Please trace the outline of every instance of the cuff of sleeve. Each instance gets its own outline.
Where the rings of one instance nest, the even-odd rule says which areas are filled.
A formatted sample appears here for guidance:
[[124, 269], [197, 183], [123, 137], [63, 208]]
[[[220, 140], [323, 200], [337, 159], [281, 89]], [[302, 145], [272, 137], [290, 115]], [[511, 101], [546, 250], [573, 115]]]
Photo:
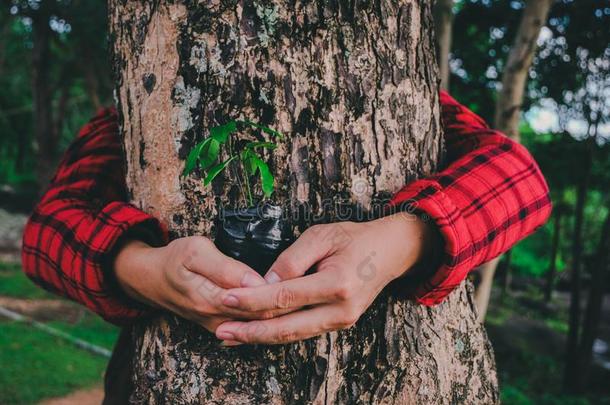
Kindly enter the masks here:
[[150, 314], [153, 309], [127, 295], [120, 286], [116, 278], [113, 268], [114, 258], [125, 241], [137, 239], [155, 247], [160, 247], [167, 243], [168, 239], [167, 231], [157, 219], [143, 212], [130, 204], [122, 202], [113, 202], [106, 206], [100, 214], [100, 220], [107, 225], [103, 228], [109, 230], [95, 249], [106, 254], [102, 255], [101, 268], [102, 277], [98, 280], [100, 290], [106, 295], [102, 315], [109, 322], [120, 325], [127, 324]]
[[473, 248], [471, 234], [460, 211], [435, 180], [419, 180], [407, 186], [395, 195], [390, 204], [403, 210], [419, 215], [422, 220], [432, 220], [436, 225], [444, 242], [443, 257], [432, 262], [440, 263], [440, 267], [433, 269], [423, 269], [425, 275], [416, 283], [403, 283], [408, 285], [406, 293], [418, 303], [429, 306], [438, 304], [466, 278], [472, 266]]

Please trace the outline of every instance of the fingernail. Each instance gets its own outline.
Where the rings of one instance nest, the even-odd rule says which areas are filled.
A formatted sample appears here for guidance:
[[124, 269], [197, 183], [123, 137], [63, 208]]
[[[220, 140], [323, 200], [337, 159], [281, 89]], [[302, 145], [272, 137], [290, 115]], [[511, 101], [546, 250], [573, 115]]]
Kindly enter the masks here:
[[268, 284], [273, 284], [277, 283], [281, 281], [280, 277], [273, 271], [269, 271], [264, 277]]
[[239, 306], [239, 301], [237, 297], [233, 295], [229, 295], [223, 298], [223, 303], [225, 306], [232, 307], [234, 308]]
[[251, 273], [245, 273], [241, 281], [241, 287], [257, 287], [266, 284], [264, 279], [261, 277], [257, 275], [255, 275]]
[[224, 340], [221, 342], [221, 346], [230, 347], [238, 346], [244, 344], [241, 342], [229, 340]]
[[218, 339], [225, 341], [227, 340], [232, 341], [236, 340], [235, 339], [235, 337], [233, 333], [226, 331], [217, 331], [216, 334]]

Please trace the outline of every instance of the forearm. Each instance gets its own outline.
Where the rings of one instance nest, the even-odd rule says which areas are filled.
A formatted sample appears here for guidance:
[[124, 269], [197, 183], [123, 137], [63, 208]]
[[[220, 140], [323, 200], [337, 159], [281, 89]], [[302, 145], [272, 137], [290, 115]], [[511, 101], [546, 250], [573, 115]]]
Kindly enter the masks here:
[[446, 95], [444, 95], [443, 119], [449, 132], [448, 153], [451, 157], [448, 166], [436, 175], [415, 182], [407, 186], [394, 196], [392, 205], [406, 207], [414, 213], [429, 218], [437, 227], [443, 239], [443, 250], [439, 265], [427, 271], [425, 280], [411, 285], [410, 293], [421, 303], [429, 305], [439, 303], [461, 282], [473, 268], [501, 254], [542, 225], [550, 215], [551, 207], [548, 187], [536, 163], [524, 147], [501, 134], [486, 127], [481, 119]]
[[126, 235], [135, 231], [150, 243], [162, 244], [165, 240], [165, 233], [158, 221], [124, 201], [125, 195], [121, 158], [121, 149], [115, 115], [108, 110], [88, 123], [67, 151], [48, 190], [34, 210], [24, 230], [22, 253], [23, 270], [32, 280], [46, 289], [80, 303], [112, 322], [123, 323], [142, 315], [141, 306], [124, 294], [115, 282], [111, 262], [119, 244]]
[[159, 266], [157, 253], [155, 248], [140, 240], [134, 240], [130, 239], [122, 243], [112, 263], [112, 269], [118, 285], [126, 295], [135, 300], [151, 307], [156, 307], [160, 306], [151, 297], [156, 283], [158, 285], [158, 271]]

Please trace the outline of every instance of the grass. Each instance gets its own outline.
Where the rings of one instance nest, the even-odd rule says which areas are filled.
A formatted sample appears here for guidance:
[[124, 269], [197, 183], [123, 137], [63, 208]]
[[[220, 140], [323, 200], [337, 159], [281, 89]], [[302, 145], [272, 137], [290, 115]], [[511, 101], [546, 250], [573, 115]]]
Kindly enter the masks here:
[[45, 299], [58, 298], [37, 286], [30, 280], [23, 273], [19, 264], [11, 263], [0, 263], [0, 295], [3, 296], [18, 298], [41, 299]]
[[104, 370], [107, 362], [105, 358], [87, 353], [58, 338], [54, 338], [27, 325], [13, 322], [4, 322], [0, 329], [0, 394], [0, 404], [27, 404], [36, 403], [45, 398], [65, 395], [77, 389], [94, 385], [102, 380]]
[[[108, 359], [80, 349], [70, 343], [37, 330], [26, 324], [0, 319], [0, 404], [25, 404], [36, 403], [47, 398], [65, 395], [76, 390], [85, 388], [101, 383]], [[76, 322], [53, 321], [46, 324], [86, 341], [110, 349], [114, 346], [118, 333], [118, 328], [105, 322], [95, 314], [87, 312]], [[0, 263], [0, 295], [17, 298], [42, 299], [59, 298], [35, 286], [23, 273], [18, 264]]]
[[[541, 298], [537, 295], [526, 292], [524, 297], [508, 295], [492, 303], [487, 318], [488, 331], [495, 350], [503, 405], [569, 405], [610, 404], [610, 396], [567, 396], [562, 393], [562, 383], [563, 359], [561, 354], [552, 355], [542, 354], [532, 341], [511, 335], [511, 317], [518, 316], [533, 320], [560, 335], [565, 335], [567, 328], [567, 319], [565, 311], [545, 312], [538, 306], [531, 304]], [[51, 337], [24, 324], [0, 321], [0, 404], [22, 404], [35, 403], [46, 398], [64, 395], [76, 390], [101, 382], [107, 359], [85, 352], [60, 339]], [[49, 325], [92, 343], [111, 349], [116, 339], [119, 330], [88, 311], [77, 323], [53, 321]], [[57, 298], [34, 285], [21, 271], [19, 264], [0, 264], [0, 295], [21, 298], [40, 299]], [[500, 339], [508, 333], [511, 339]]]
[[73, 336], [94, 344], [111, 350], [118, 336], [118, 328], [106, 322], [96, 315], [91, 313], [86, 313], [80, 321], [76, 323], [58, 322], [49, 322], [48, 325], [61, 330]]

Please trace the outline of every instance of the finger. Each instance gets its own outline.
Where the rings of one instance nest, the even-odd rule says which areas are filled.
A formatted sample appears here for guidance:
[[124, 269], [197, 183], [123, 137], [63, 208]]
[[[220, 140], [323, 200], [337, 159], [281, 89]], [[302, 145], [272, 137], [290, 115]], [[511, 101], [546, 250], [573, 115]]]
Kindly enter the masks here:
[[283, 252], [278, 257], [264, 277], [267, 282], [271, 284], [278, 282], [295, 278], [304, 275], [306, 271], [322, 259], [330, 254], [334, 244], [335, 225], [317, 225], [308, 229], [290, 246]]
[[193, 314], [193, 316], [206, 317], [214, 316], [229, 317], [236, 319], [267, 319], [285, 314], [295, 310], [298, 308], [289, 308], [271, 311], [250, 311], [225, 305], [221, 299], [227, 295], [227, 291], [206, 278], [195, 273], [190, 272], [187, 270], [181, 270], [191, 275], [188, 281], [189, 285], [184, 289], [184, 293], [177, 292], [172, 295], [171, 305], [178, 307], [180, 312]]
[[219, 339], [236, 341], [246, 343], [282, 344], [306, 339], [333, 330], [341, 329], [352, 325], [347, 321], [336, 321], [342, 318], [342, 312], [338, 306], [321, 305], [311, 309], [296, 312], [283, 316], [263, 321], [240, 322], [228, 321], [219, 326], [216, 331], [216, 335]]
[[245, 264], [229, 257], [223, 254], [208, 240], [196, 239], [188, 249], [183, 265], [190, 271], [197, 273], [207, 278], [216, 284], [225, 288], [248, 287], [253, 287], [266, 284], [266, 281], [255, 271]]
[[187, 314], [188, 319], [195, 317], [224, 316], [236, 319], [267, 319], [285, 314], [298, 309], [299, 308], [289, 308], [271, 311], [245, 311], [238, 308], [226, 305], [222, 302], [222, 298], [226, 296], [226, 290], [205, 277], [181, 267], [176, 272], [170, 273], [172, 277], [169, 278], [171, 289], [166, 300], [160, 304], [171, 311], [180, 314]]
[[222, 301], [225, 306], [244, 311], [254, 312], [277, 311], [324, 303], [328, 303], [348, 298], [349, 294], [345, 280], [339, 280], [339, 272], [318, 272], [304, 277], [253, 288], [243, 288], [227, 290], [224, 294]]
[[230, 320], [230, 318], [222, 317], [206, 317], [201, 319], [200, 318], [199, 324], [212, 333], [214, 333], [221, 324]]
[[[236, 317], [237, 319], [250, 320], [264, 320], [273, 318], [287, 314], [298, 310], [303, 307], [295, 307], [293, 308], [282, 309], [276, 310], [249, 311], [240, 310], [236, 310], [245, 315], [240, 317]], [[234, 310], [236, 309], [230, 308], [228, 310]]]

